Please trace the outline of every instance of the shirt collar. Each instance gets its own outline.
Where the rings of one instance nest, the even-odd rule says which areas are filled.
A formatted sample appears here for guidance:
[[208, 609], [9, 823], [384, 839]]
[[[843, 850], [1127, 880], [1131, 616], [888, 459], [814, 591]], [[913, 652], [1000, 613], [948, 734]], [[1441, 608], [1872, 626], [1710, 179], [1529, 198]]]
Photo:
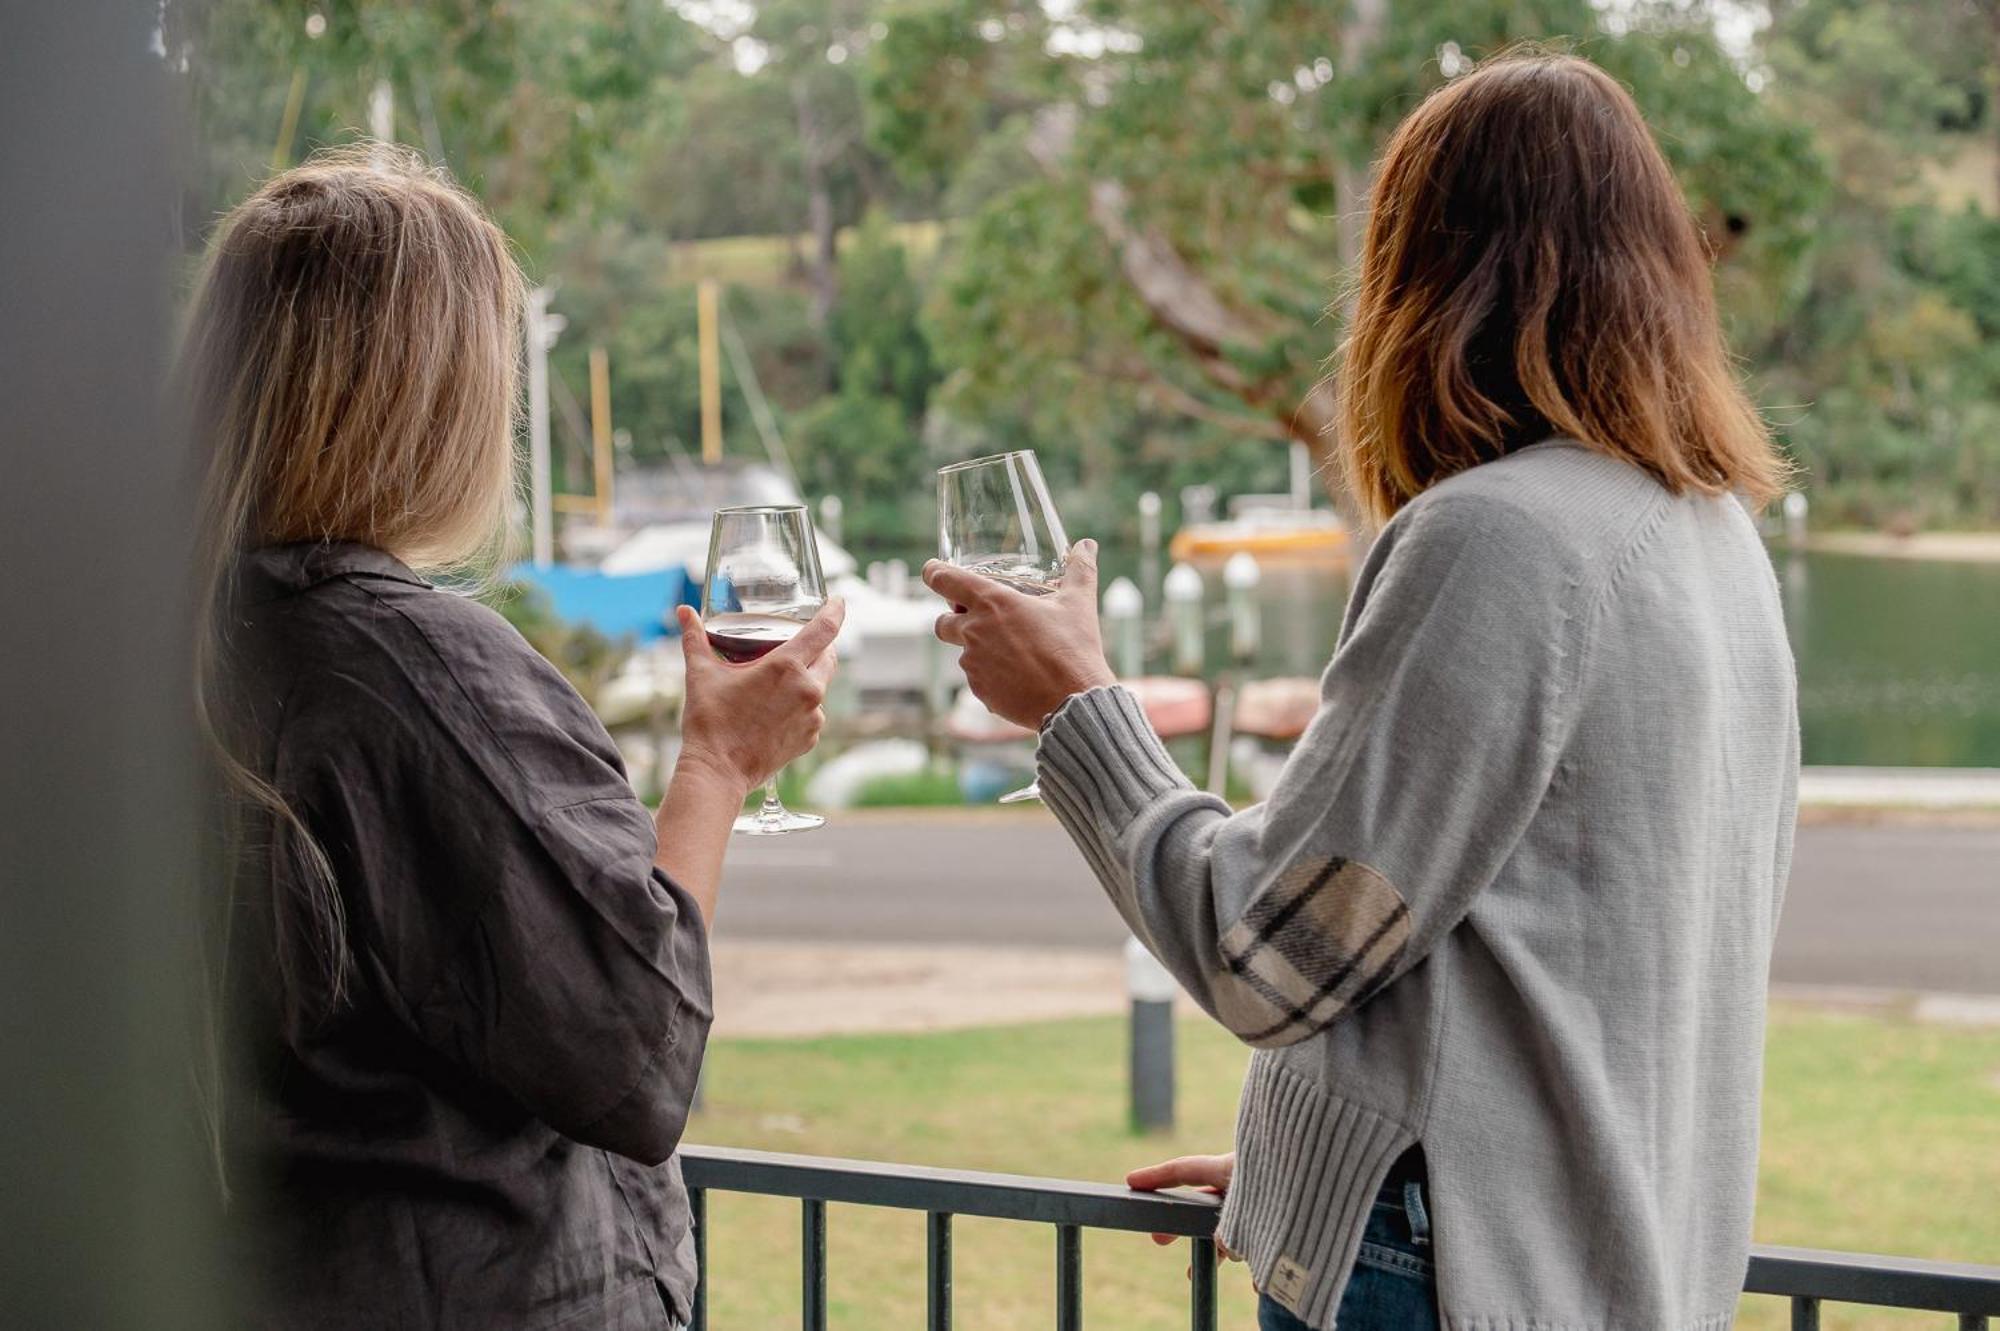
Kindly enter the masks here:
[[239, 590], [246, 601], [259, 602], [294, 594], [326, 581], [355, 574], [385, 578], [427, 588], [432, 585], [391, 554], [370, 546], [352, 541], [313, 542], [308, 541], [260, 547], [243, 552], [238, 561]]

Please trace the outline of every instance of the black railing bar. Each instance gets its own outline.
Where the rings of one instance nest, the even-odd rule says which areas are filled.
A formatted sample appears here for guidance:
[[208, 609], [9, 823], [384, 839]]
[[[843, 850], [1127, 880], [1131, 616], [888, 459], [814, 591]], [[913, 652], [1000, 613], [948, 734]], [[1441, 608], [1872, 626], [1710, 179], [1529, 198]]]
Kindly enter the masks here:
[[[679, 1154], [688, 1187], [956, 1213], [989, 1217], [1207, 1238], [1213, 1235], [1218, 1203], [1202, 1196], [1139, 1193], [1102, 1184], [702, 1146], [686, 1146]], [[2000, 1267], [1761, 1245], [1752, 1248], [1745, 1292], [1988, 1316], [2000, 1315]]]
[[1189, 1241], [1190, 1267], [1191, 1331], [1217, 1331], [1217, 1255], [1214, 1240], [1196, 1238]]
[[1793, 1297], [1790, 1303], [1790, 1331], [1821, 1331], [1820, 1314], [1820, 1300], [1809, 1297]]
[[1057, 1299], [1056, 1331], [1082, 1331], [1083, 1288], [1082, 1269], [1082, 1229], [1074, 1224], [1058, 1224], [1056, 1228], [1057, 1252], [1057, 1269], [1056, 1273]]
[[688, 1331], [706, 1331], [707, 1323], [708, 1266], [707, 1249], [706, 1191], [698, 1187], [689, 1187], [688, 1191], [691, 1223], [695, 1243], [696, 1263], [696, 1285]]
[[952, 1265], [952, 1217], [950, 1213], [932, 1211], [927, 1214], [927, 1331], [951, 1331], [953, 1270]]
[[836, 1159], [688, 1145], [678, 1153], [687, 1187], [959, 1214], [961, 1215], [1206, 1238], [1213, 1234], [1218, 1206], [1212, 1197], [1142, 1193], [1109, 1185], [1075, 1181], [935, 1169], [877, 1162]]
[[801, 1324], [804, 1331], [826, 1331], [827, 1317], [826, 1230], [826, 1205], [824, 1201], [810, 1198], [802, 1201], [802, 1275]]
[[1862, 1254], [1759, 1245], [1753, 1249], [1745, 1289], [1747, 1293], [1816, 1298], [1823, 1301], [1987, 1315], [2000, 1314], [2000, 1268], [1908, 1258], [1887, 1258]]
[[1971, 1313], [1960, 1313], [1959, 1318], [1959, 1331], [1988, 1331], [1988, 1319], [1986, 1315]]

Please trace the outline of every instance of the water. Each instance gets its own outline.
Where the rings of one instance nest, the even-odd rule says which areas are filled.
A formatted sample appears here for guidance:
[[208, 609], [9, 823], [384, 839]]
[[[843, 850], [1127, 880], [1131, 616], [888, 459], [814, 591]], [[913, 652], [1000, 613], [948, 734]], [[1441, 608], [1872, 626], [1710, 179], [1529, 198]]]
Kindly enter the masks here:
[[[1776, 560], [1799, 674], [1803, 762], [1812, 765], [2000, 767], [2000, 564], [1909, 560], [1831, 554], [1778, 555]], [[1267, 569], [1259, 590], [1265, 641], [1255, 673], [1317, 675], [1331, 654], [1346, 593], [1346, 576], [1326, 570]], [[1227, 630], [1212, 625], [1207, 644], [1210, 663], [1224, 662], [1228, 648]], [[1217, 570], [1204, 570], [1211, 598], [1222, 595]]]
[[1799, 665], [1804, 763], [1830, 764], [2000, 767], [2000, 564], [1889, 559], [1819, 554], [1778, 558], [1788, 626]]
[[[1833, 554], [1787, 555], [1775, 553], [1799, 675], [1803, 762], [1813, 765], [2000, 767], [2000, 563], [1930, 561]], [[1262, 610], [1262, 647], [1252, 673], [1259, 675], [1319, 675], [1336, 641], [1348, 584], [1345, 571], [1266, 566], [1257, 593]], [[1220, 569], [1204, 566], [1209, 626], [1206, 645], [1211, 674], [1227, 665], [1229, 645]], [[1127, 552], [1106, 550], [1104, 582], [1121, 573], [1144, 583], [1136, 559]], [[1157, 584], [1149, 588], [1148, 615], [1157, 612]], [[1152, 668], [1165, 669], [1163, 654], [1154, 652]]]

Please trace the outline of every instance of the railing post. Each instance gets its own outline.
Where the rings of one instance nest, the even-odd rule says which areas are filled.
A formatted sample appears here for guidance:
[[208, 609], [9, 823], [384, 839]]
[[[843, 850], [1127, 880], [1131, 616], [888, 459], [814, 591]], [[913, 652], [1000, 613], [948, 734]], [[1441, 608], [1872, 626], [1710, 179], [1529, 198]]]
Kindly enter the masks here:
[[1191, 1248], [1190, 1282], [1191, 1312], [1190, 1324], [1193, 1331], [1217, 1331], [1216, 1246], [1212, 1240], [1196, 1238], [1190, 1240]]
[[807, 1198], [802, 1204], [802, 1324], [804, 1331], [825, 1331], [827, 1321], [826, 1240], [825, 1201]]
[[[707, 1197], [718, 1190], [796, 1199], [802, 1203], [804, 1324], [808, 1331], [824, 1331], [829, 1316], [825, 1208], [832, 1203], [907, 1209], [925, 1213], [928, 1256], [927, 1327], [948, 1331], [953, 1319], [951, 1228], [957, 1214], [1053, 1225], [1057, 1247], [1055, 1331], [1081, 1331], [1083, 1316], [1082, 1238], [1085, 1227], [1135, 1233], [1166, 1232], [1189, 1237], [1189, 1322], [1194, 1331], [1215, 1331], [1219, 1320], [1214, 1200], [1147, 1196], [1110, 1185], [692, 1146], [681, 1151], [698, 1270], [689, 1331], [706, 1331], [709, 1285]], [[1754, 1248], [1744, 1278], [1745, 1293], [1787, 1299], [1794, 1331], [1818, 1331], [1824, 1303], [1929, 1310], [1940, 1326], [1955, 1318], [1959, 1331], [1988, 1331], [2000, 1306], [2000, 1267], [1762, 1246]]]
[[952, 1320], [952, 1217], [949, 1212], [927, 1212], [927, 1331], [950, 1331]]
[[707, 1256], [706, 1188], [691, 1188], [688, 1192], [692, 1232], [695, 1240], [696, 1280], [689, 1331], [707, 1331], [707, 1298], [709, 1283]]
[[1057, 1304], [1056, 1331], [1082, 1331], [1082, 1230], [1077, 1224], [1057, 1224]]

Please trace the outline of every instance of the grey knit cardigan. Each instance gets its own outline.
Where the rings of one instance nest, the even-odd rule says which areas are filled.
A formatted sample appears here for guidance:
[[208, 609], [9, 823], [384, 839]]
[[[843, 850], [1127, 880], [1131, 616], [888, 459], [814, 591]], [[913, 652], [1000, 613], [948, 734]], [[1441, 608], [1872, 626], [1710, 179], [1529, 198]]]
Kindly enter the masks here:
[[1771, 567], [1749, 516], [1735, 498], [1672, 494], [1640, 469], [1570, 441], [1550, 440], [1453, 477], [1408, 504], [1382, 531], [1358, 575], [1317, 715], [1266, 803], [1239, 813], [1184, 780], [1127, 691], [1106, 687], [1072, 697], [1045, 727], [1038, 764], [1044, 794], [1131, 928], [1214, 1018], [1255, 1048], [1239, 1108], [1237, 1173], [1223, 1212], [1221, 1238], [1249, 1262], [1256, 1285], [1313, 1327], [1331, 1328], [1377, 1186], [1397, 1156], [1420, 1141], [1429, 1163], [1441, 1318], [1459, 1331], [1725, 1327], [1732, 1321], [1751, 1234], [1767, 967], [1792, 845], [1798, 754], [1794, 671]]

